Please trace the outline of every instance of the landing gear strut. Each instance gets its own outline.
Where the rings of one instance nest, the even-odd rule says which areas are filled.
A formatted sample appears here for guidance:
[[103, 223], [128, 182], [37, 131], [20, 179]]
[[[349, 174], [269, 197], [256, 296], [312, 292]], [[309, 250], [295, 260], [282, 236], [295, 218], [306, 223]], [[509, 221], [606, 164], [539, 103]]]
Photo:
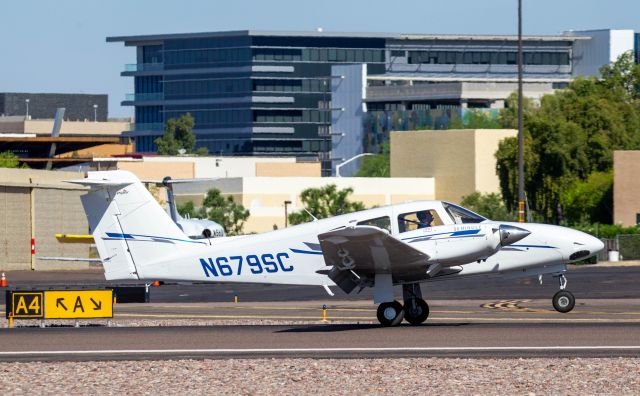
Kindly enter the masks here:
[[558, 275], [559, 281], [560, 290], [553, 296], [552, 301], [555, 310], [562, 313], [566, 313], [571, 311], [575, 305], [575, 298], [573, 294], [569, 291], [565, 290], [567, 282], [566, 278], [564, 274]]

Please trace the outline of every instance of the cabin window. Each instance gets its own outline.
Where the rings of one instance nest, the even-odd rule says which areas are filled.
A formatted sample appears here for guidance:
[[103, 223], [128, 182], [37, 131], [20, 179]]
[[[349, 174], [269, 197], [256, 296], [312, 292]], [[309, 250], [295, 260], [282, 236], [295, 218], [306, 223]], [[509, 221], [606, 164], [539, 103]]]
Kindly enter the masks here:
[[452, 218], [455, 224], [481, 223], [487, 219], [469, 210], [453, 204], [446, 202], [442, 202], [445, 209]]
[[407, 232], [422, 228], [443, 225], [442, 221], [438, 214], [435, 210], [420, 210], [422, 211], [417, 211], [405, 213], [398, 216], [398, 225], [400, 233]]
[[391, 232], [391, 222], [389, 217], [387, 216], [382, 216], [384, 217], [372, 218], [374, 219], [365, 220], [358, 222], [357, 225], [374, 226], [388, 231]]

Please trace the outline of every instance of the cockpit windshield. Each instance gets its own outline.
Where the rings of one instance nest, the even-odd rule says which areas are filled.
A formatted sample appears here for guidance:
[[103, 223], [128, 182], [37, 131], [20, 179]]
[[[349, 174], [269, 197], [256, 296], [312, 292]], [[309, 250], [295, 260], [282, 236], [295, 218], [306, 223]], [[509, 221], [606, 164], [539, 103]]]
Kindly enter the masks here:
[[451, 217], [456, 224], [480, 223], [488, 219], [469, 210], [464, 208], [447, 202], [443, 202], [443, 206], [447, 212]]

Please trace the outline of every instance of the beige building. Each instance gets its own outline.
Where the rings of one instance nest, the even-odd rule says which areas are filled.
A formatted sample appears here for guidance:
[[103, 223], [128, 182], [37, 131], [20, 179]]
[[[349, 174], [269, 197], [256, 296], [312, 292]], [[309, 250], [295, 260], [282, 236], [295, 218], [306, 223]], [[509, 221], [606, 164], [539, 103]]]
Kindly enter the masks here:
[[614, 224], [620, 224], [624, 226], [634, 226], [640, 222], [640, 181], [637, 176], [640, 175], [640, 151], [633, 151], [614, 151], [614, 177], [613, 188]]
[[204, 157], [186, 156], [143, 156], [139, 158], [95, 158], [93, 162], [82, 168], [84, 171], [93, 170], [113, 170], [118, 169], [130, 171], [143, 180], [161, 180], [166, 176], [170, 176], [175, 179], [184, 178], [216, 178], [239, 177], [260, 177], [264, 176], [283, 177], [321, 177], [321, 167], [319, 162], [296, 162], [295, 158], [286, 157], [280, 158], [258, 157], [216, 157], [208, 156]]
[[[130, 129], [131, 122], [127, 121], [110, 121], [104, 122], [82, 121], [62, 121], [60, 135], [85, 135], [89, 134], [104, 135], [119, 135]], [[53, 128], [54, 119], [47, 119], [27, 120], [23, 117], [12, 116], [10, 117], [0, 117], [0, 133], [18, 133], [44, 135], [50, 135]]]
[[510, 129], [478, 129], [474, 130], [443, 130], [405, 131], [391, 132], [390, 138], [391, 154], [391, 177], [426, 177], [435, 179], [435, 195], [437, 199], [458, 202], [465, 196], [475, 191], [486, 193], [499, 192], [499, 180], [496, 174], [496, 164], [495, 153], [501, 140], [505, 138], [517, 136], [517, 131]]
[[[55, 233], [78, 234], [87, 234], [88, 224], [79, 198], [86, 190], [82, 187], [63, 182], [63, 180], [82, 178], [83, 174], [68, 172], [56, 172], [26, 169], [10, 169], [0, 168], [0, 271], [19, 270], [42, 270], [87, 268], [91, 265], [87, 262], [41, 261], [34, 258], [39, 257], [89, 257], [89, 244], [60, 244], [55, 237]], [[31, 256], [31, 238], [35, 238], [36, 254]]]
[[353, 201], [361, 201], [368, 208], [416, 200], [426, 200], [435, 199], [434, 178], [360, 178], [318, 177], [239, 177], [237, 178], [222, 178], [205, 186], [201, 185], [181, 185], [176, 190], [176, 202], [180, 204], [192, 200], [196, 206], [200, 205], [207, 190], [212, 187], [216, 187], [225, 195], [231, 195], [246, 208], [250, 210], [251, 215], [244, 228], [244, 232], [263, 232], [272, 230], [274, 225], [280, 228], [284, 227], [285, 217], [285, 201], [291, 201], [287, 208], [289, 213], [303, 210], [303, 204], [300, 200], [300, 195], [303, 190], [309, 188], [316, 188], [331, 184], [335, 184], [340, 189], [351, 187], [354, 191], [349, 199]]

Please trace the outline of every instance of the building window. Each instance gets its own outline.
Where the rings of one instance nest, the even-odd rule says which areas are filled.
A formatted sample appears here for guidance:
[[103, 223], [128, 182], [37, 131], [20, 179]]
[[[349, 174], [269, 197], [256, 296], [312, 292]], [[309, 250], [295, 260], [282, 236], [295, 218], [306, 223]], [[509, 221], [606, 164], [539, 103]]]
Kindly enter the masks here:
[[[478, 65], [499, 64], [513, 65], [517, 64], [517, 52], [513, 51], [409, 51], [408, 64], [474, 64]], [[566, 52], [550, 52], [530, 51], [524, 53], [524, 65], [569, 65], [569, 54]]]

